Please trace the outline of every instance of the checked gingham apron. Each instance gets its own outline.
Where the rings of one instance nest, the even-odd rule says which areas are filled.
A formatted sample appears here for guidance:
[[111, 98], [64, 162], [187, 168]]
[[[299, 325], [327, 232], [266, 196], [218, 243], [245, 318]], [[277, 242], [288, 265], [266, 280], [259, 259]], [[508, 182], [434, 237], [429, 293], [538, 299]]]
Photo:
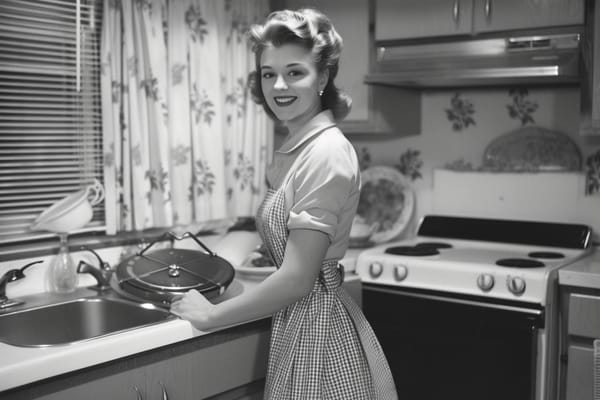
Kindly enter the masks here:
[[[317, 400], [322, 399], [351, 400], [374, 399], [389, 400], [398, 399], [389, 367], [378, 341], [359, 307], [341, 286], [343, 279], [343, 270], [336, 260], [325, 260], [312, 290], [307, 296], [276, 313], [273, 317], [269, 361], [264, 398], [271, 400]], [[284, 189], [270, 189], [257, 213], [257, 228], [265, 245], [277, 267], [281, 267], [288, 235]]]

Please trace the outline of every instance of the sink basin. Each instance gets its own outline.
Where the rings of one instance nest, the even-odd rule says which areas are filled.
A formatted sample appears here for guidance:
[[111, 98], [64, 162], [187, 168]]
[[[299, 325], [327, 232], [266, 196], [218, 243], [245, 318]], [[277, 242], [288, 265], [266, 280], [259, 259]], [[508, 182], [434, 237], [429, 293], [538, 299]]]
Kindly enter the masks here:
[[31, 308], [0, 315], [0, 341], [11, 345], [29, 347], [40, 347], [70, 344], [121, 332], [128, 330], [162, 322], [176, 317], [165, 310], [150, 304], [141, 304], [131, 301], [116, 298], [98, 297], [87, 297], [39, 307]]

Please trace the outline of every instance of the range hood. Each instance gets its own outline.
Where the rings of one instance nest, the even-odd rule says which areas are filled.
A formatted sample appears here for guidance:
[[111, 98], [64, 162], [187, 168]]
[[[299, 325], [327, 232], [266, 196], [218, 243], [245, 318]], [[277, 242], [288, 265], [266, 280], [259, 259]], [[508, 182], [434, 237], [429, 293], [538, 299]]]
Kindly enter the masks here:
[[580, 33], [562, 33], [547, 35], [500, 37], [420, 44], [377, 46], [377, 56], [374, 68], [364, 79], [366, 84], [419, 88], [479, 86], [494, 86], [512, 84], [544, 84], [577, 83], [579, 79], [579, 61]]

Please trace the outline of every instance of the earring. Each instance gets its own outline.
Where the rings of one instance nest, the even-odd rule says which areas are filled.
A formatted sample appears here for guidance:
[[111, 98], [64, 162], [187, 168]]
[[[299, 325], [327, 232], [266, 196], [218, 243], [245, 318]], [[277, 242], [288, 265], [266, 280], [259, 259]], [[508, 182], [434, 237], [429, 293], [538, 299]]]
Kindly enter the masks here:
[[320, 90], [319, 92], [319, 96], [322, 96], [323, 94], [323, 90]]

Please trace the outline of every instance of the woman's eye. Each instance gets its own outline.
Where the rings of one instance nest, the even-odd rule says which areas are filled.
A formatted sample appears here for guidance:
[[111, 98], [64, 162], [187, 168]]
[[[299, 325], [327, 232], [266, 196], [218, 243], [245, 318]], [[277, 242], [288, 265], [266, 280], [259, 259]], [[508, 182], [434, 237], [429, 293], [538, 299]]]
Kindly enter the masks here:
[[263, 79], [269, 79], [273, 77], [275, 75], [271, 72], [264, 72], [262, 76]]
[[292, 70], [293, 71], [289, 71], [288, 75], [292, 77], [298, 77], [303, 75], [303, 73], [302, 71]]

